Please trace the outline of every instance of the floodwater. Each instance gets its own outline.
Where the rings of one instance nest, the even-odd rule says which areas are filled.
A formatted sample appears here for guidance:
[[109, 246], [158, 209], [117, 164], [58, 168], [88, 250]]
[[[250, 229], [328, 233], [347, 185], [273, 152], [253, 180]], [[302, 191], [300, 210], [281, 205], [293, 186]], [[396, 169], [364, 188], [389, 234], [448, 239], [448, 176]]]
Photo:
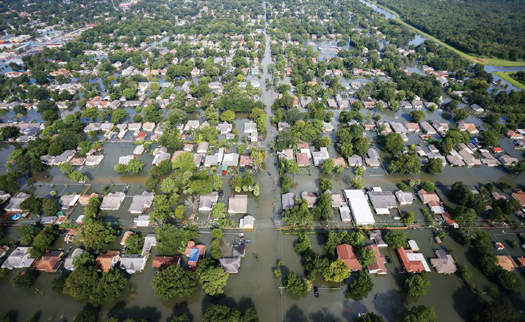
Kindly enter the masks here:
[[[129, 277], [135, 294], [128, 288], [117, 301], [101, 306], [100, 311], [103, 317], [115, 316], [136, 319], [145, 318], [151, 321], [168, 321], [176, 314], [187, 313], [196, 321], [200, 321], [207, 303], [219, 303], [242, 309], [255, 304], [262, 321], [352, 321], [358, 313], [373, 311], [384, 316], [387, 321], [394, 321], [398, 313], [413, 305], [425, 304], [433, 306], [440, 321], [459, 321], [464, 314], [474, 306], [478, 298], [457, 275], [443, 276], [433, 271], [426, 276], [431, 282], [429, 293], [418, 301], [404, 301], [399, 288], [405, 276], [398, 272], [399, 261], [394, 253], [382, 248], [383, 254], [391, 257], [394, 262], [387, 265], [388, 275], [381, 277], [373, 277], [374, 289], [363, 302], [344, 299], [345, 284], [324, 283], [319, 276], [314, 285], [319, 287], [320, 298], [316, 298], [310, 293], [300, 298], [281, 291], [282, 282], [273, 277], [272, 271], [279, 259], [284, 260], [283, 276], [288, 272], [303, 273], [300, 257], [293, 251], [297, 236], [282, 233], [275, 229], [274, 222], [279, 221], [280, 195], [275, 155], [269, 155], [263, 169], [254, 177], [261, 187], [260, 201], [250, 197], [248, 212], [256, 218], [256, 229], [245, 236], [253, 241], [248, 244], [239, 274], [231, 276], [223, 296], [209, 297], [200, 289], [190, 298], [163, 302], [154, 295], [152, 282], [155, 272], [151, 267], [151, 259], [155, 254], [155, 247], [144, 271]], [[99, 167], [84, 167], [82, 171], [88, 174], [91, 185], [73, 184], [54, 167], [35, 178], [37, 183], [23, 188], [40, 197], [47, 196], [54, 189], [58, 194], [102, 192], [104, 186], [110, 186], [112, 191], [122, 191], [125, 185], [130, 185], [128, 196], [139, 194], [144, 190], [143, 184], [151, 167], [152, 156], [147, 153], [140, 157], [147, 165], [138, 175], [119, 176], [113, 170], [119, 156], [132, 154], [133, 145], [128, 143], [105, 143], [104, 149], [106, 157]], [[51, 321], [70, 320], [87, 304], [64, 295], [59, 295], [51, 291], [51, 281], [58, 275], [42, 273], [30, 290], [13, 289], [10, 279], [21, 271], [14, 271], [0, 281], [0, 315], [11, 313], [23, 322], [33, 317]], [[369, 169], [364, 176], [367, 187], [378, 186], [393, 192], [401, 181], [411, 179], [429, 180], [437, 184], [439, 194], [447, 201], [446, 194], [450, 185], [460, 179], [471, 186], [492, 181], [525, 182], [525, 176], [511, 176], [501, 168], [480, 167], [471, 169], [446, 167], [441, 175], [431, 176], [423, 174], [414, 176], [388, 175], [382, 170]], [[409, 238], [416, 240], [427, 260], [434, 257], [434, 250], [445, 246], [455, 256], [459, 264], [466, 264], [473, 273], [472, 281], [477, 289], [486, 291], [493, 285], [473, 265], [467, 249], [447, 236], [442, 246], [433, 243], [434, 232], [430, 230], [408, 230]], [[352, 174], [350, 168], [340, 175], [321, 175], [317, 168], [311, 167], [294, 176], [295, 186], [290, 190], [298, 195], [303, 191], [317, 192], [319, 177], [333, 178], [333, 192], [348, 188], [348, 181]], [[266, 104], [269, 125], [271, 114], [271, 105], [277, 95], [263, 80], [271, 77], [265, 70], [271, 62], [269, 36], [266, 35], [266, 52], [263, 60], [264, 72], [261, 76], [262, 101]], [[105, 212], [109, 221], [118, 220], [124, 226], [130, 227], [134, 218], [127, 210], [131, 201], [128, 197], [117, 212]], [[380, 114], [384, 121], [396, 120], [400, 122], [409, 119], [407, 111], [386, 111]], [[413, 205], [401, 207], [401, 211], [414, 211], [418, 224], [425, 221], [420, 209], [424, 207], [418, 200]], [[450, 121], [450, 116], [440, 110], [427, 113], [427, 118], [433, 120]], [[275, 138], [276, 129], [270, 124], [265, 140], [258, 143], [267, 148]], [[310, 235], [315, 252], [322, 252], [323, 235]], [[237, 232], [232, 230], [226, 233], [222, 241], [223, 249], [227, 249]], [[386, 225], [398, 225], [393, 218], [397, 214], [393, 212], [389, 215], [376, 218]], [[343, 227], [336, 212], [328, 223], [328, 227]], [[19, 240], [15, 229], [10, 229], [4, 241]], [[209, 245], [211, 238], [205, 229], [199, 241]], [[514, 234], [494, 235], [495, 240], [515, 239]], [[72, 221], [84, 212], [79, 205], [71, 214]], [[70, 247], [59, 238], [53, 249]], [[229, 195], [228, 176], [223, 183], [224, 197]], [[11, 148], [7, 147], [0, 152], [4, 163]], [[512, 143], [506, 138], [501, 140], [503, 146], [512, 148]], [[512, 250], [514, 256], [523, 255], [523, 249]], [[415, 134], [409, 134], [410, 142], [419, 142]], [[109, 248], [120, 249], [119, 238]], [[514, 302], [524, 307], [523, 300], [515, 297]], [[479, 120], [471, 116], [470, 120], [481, 126]], [[387, 156], [380, 150], [383, 163]], [[235, 126], [240, 127], [242, 122], [236, 121]], [[139, 231], [150, 232], [150, 227]], [[331, 157], [336, 152], [330, 148]], [[374, 140], [375, 134], [367, 133]]]

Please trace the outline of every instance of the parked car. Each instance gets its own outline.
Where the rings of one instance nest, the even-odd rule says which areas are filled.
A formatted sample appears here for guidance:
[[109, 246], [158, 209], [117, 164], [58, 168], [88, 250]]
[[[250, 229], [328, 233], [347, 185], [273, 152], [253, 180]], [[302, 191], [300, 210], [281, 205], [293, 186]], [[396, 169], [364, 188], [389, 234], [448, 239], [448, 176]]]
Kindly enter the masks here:
[[315, 286], [313, 288], [315, 298], [318, 298], [319, 297], [319, 293], [318, 288], [319, 287]]
[[389, 256], [385, 256], [385, 258], [388, 263], [392, 263], [392, 261], [390, 257]]

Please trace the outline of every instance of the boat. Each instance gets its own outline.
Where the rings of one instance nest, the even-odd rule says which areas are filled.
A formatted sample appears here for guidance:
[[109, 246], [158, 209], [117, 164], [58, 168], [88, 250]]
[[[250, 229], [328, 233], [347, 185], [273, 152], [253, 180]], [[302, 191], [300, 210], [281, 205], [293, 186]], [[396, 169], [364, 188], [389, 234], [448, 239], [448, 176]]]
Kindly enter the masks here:
[[21, 214], [19, 213], [14, 215], [10, 218], [13, 220], [18, 220], [21, 216]]

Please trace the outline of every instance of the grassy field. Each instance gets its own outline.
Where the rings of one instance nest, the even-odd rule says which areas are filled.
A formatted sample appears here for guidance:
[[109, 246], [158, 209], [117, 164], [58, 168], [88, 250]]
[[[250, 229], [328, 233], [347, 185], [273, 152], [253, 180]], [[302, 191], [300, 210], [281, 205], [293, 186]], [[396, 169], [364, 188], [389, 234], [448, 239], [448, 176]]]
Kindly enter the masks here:
[[525, 61], [512, 61], [496, 58], [476, 57], [461, 51], [453, 47], [430, 35], [407, 23], [400, 18], [399, 14], [392, 10], [377, 3], [373, 3], [381, 8], [393, 14], [396, 18], [398, 22], [407, 27], [419, 33], [429, 39], [441, 45], [446, 47], [455, 52], [459, 55], [472, 62], [473, 63], [479, 63], [484, 65], [501, 66], [525, 66]]
[[523, 90], [525, 90], [525, 84], [523, 84], [519, 82], [513, 78], [511, 76], [512, 73], [510, 72], [495, 72], [493, 73], [506, 81], [519, 88]]

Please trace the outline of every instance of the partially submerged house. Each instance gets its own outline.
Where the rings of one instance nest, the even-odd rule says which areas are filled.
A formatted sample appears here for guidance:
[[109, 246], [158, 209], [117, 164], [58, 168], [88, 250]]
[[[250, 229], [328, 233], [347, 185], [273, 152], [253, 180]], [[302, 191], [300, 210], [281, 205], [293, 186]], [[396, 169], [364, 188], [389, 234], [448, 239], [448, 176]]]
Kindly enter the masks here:
[[210, 192], [212, 193], [201, 195], [199, 198], [199, 205], [198, 210], [201, 212], [208, 212], [212, 211], [213, 206], [218, 202], [218, 192]]
[[132, 274], [140, 272], [142, 272], [145, 267], [147, 259], [147, 257], [146, 256], [136, 255], [124, 255], [120, 257], [120, 265], [121, 269], [125, 269], [128, 274]]
[[131, 205], [130, 206], [128, 211], [132, 214], [140, 214], [144, 213], [147, 209], [151, 208], [155, 193], [151, 192], [144, 191], [141, 195], [137, 195], [133, 196]]
[[396, 250], [404, 268], [406, 272], [410, 273], [414, 273], [431, 272], [430, 268], [423, 254], [419, 253], [415, 253], [411, 250], [403, 249], [405, 248], [401, 247]]
[[437, 257], [438, 258], [434, 258], [430, 259], [431, 265], [436, 269], [437, 273], [442, 274], [452, 274], [456, 272], [456, 265], [454, 260], [452, 256], [448, 254], [444, 253], [446, 252], [442, 250], [436, 250], [435, 253]]
[[39, 271], [50, 273], [55, 273], [59, 270], [63, 263], [62, 259], [63, 253], [62, 251], [51, 251], [46, 253], [36, 262], [35, 268]]
[[350, 271], [358, 271], [362, 269], [362, 267], [354, 252], [353, 253], [353, 248], [351, 245], [345, 244], [341, 244], [336, 247], [336, 248], [338, 259], [342, 259]]
[[382, 215], [386, 215], [390, 214], [390, 209], [397, 207], [396, 199], [393, 193], [389, 191], [369, 191], [369, 198], [375, 210], [376, 214]]
[[116, 192], [114, 193], [110, 193], [103, 197], [102, 204], [101, 202], [100, 210], [107, 211], [117, 211], [120, 207], [126, 196], [124, 192]]
[[95, 265], [95, 266], [99, 272], [100, 271], [104, 273], [108, 272], [119, 262], [120, 258], [120, 252], [115, 250], [113, 250], [101, 254], [96, 258]]
[[236, 195], [229, 197], [228, 208], [228, 213], [231, 214], [244, 214], [247, 212], [248, 200], [248, 196], [246, 195]]
[[18, 192], [17, 194], [12, 197], [11, 198], [7, 206], [5, 207], [5, 211], [10, 212], [22, 212], [22, 210], [20, 206], [23, 202], [31, 196], [32, 195], [22, 192]]
[[385, 257], [381, 255], [379, 250], [378, 245], [375, 244], [367, 246], [368, 249], [372, 249], [374, 253], [376, 259], [376, 263], [368, 265], [368, 267], [369, 273], [374, 274], [383, 275], [387, 274], [386, 262]]
[[1, 268], [11, 270], [15, 268], [27, 268], [31, 266], [35, 260], [35, 258], [31, 258], [29, 252], [32, 247], [17, 247], [10, 255], [2, 264]]

